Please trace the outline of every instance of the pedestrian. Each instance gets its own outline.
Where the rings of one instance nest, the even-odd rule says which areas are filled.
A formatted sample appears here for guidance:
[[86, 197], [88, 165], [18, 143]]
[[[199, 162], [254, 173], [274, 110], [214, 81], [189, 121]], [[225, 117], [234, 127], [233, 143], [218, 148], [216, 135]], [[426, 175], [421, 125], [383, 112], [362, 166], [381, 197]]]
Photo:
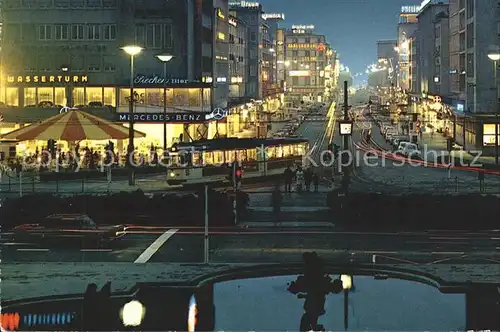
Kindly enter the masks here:
[[312, 173], [310, 169], [306, 169], [304, 173], [305, 187], [306, 191], [308, 192], [310, 191], [310, 187], [312, 180]]
[[297, 192], [301, 192], [304, 184], [304, 173], [301, 167], [299, 165], [295, 173], [296, 182]]
[[312, 175], [312, 180], [314, 187], [314, 191], [317, 192], [318, 192], [319, 181], [319, 177], [317, 173], [315, 171]]
[[285, 191], [286, 192], [291, 192], [291, 190], [293, 179], [294, 174], [289, 165], [287, 167], [284, 172]]
[[279, 214], [281, 210], [282, 196], [280, 191], [280, 187], [279, 182], [276, 182], [272, 196], [272, 201], [273, 211], [275, 215], [275, 221], [278, 222], [279, 220]]

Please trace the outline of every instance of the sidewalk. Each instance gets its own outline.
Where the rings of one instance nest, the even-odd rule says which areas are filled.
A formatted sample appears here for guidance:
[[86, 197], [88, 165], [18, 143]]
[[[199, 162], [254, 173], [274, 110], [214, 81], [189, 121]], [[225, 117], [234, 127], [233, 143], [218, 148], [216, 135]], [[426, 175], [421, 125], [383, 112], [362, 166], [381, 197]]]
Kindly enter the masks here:
[[[439, 133], [435, 133], [433, 138], [431, 133], [423, 133], [420, 143], [421, 146], [427, 146], [427, 151], [436, 151], [438, 152], [447, 151], [447, 142], [446, 137]], [[472, 162], [474, 159], [475, 163], [489, 165], [495, 165], [495, 158], [492, 156], [482, 156], [475, 160], [476, 156], [470, 153], [469, 154], [470, 150], [456, 150], [451, 153], [456, 157], [462, 156], [463, 160]]]

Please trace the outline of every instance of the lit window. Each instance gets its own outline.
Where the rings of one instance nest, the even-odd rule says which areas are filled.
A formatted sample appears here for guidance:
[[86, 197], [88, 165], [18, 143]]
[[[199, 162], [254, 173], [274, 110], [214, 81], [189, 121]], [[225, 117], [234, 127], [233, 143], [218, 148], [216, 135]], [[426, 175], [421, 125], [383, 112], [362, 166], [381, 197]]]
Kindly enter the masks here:
[[218, 39], [223, 40], [225, 40], [225, 34], [222, 32], [218, 32], [217, 37], [218, 35]]
[[116, 105], [116, 92], [115, 88], [111, 87], [105, 87], [104, 90], [104, 105], [106, 105], [115, 107]]
[[58, 107], [63, 106], [67, 106], [66, 92], [66, 88], [62, 87], [57, 87], [53, 89], [55, 90], [54, 97], [54, 102], [57, 108]]
[[36, 88], [32, 87], [34, 88], [24, 88], [24, 105], [27, 106], [36, 106]]

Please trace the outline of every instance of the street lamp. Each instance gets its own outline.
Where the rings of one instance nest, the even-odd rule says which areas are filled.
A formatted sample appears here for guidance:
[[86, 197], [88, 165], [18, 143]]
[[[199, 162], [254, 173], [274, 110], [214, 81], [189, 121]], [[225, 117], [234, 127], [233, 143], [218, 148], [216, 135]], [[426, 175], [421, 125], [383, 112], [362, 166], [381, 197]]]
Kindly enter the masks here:
[[497, 78], [497, 72], [498, 66], [497, 68], [497, 63], [500, 59], [500, 54], [497, 50], [496, 52], [491, 52], [487, 55], [489, 59], [493, 61], [493, 66], [494, 66], [493, 70], [494, 76], [494, 89], [496, 93], [497, 109], [496, 107], [495, 118], [495, 163], [499, 165], [499, 151], [498, 147], [499, 147], [498, 137], [499, 133], [498, 129], [499, 123], [498, 123], [499, 101], [498, 85]]
[[341, 274], [340, 279], [342, 282], [342, 287], [344, 291], [344, 327], [346, 331], [348, 328], [348, 296], [349, 292], [353, 286], [353, 280], [352, 276], [348, 275], [342, 275]]
[[166, 86], [167, 78], [166, 80], [167, 74], [167, 64], [173, 57], [172, 55], [166, 54], [161, 54], [156, 56], [162, 63], [163, 61], [164, 68], [163, 79], [164, 87], [164, 94], [163, 99], [164, 107], [163, 112], [164, 110], [163, 132], [163, 144], [164, 154], [167, 149], [167, 120], [166, 122], [167, 114], [167, 105], [166, 107], [167, 99], [167, 90]]
[[132, 160], [134, 152], [134, 121], [133, 123], [134, 110], [134, 57], [140, 53], [143, 49], [142, 47], [134, 45], [130, 45], [122, 48], [122, 50], [130, 56], [130, 92], [129, 115], [129, 139], [127, 159], [127, 163], [130, 168], [129, 179], [129, 185], [135, 185], [135, 178], [134, 169], [132, 164]]

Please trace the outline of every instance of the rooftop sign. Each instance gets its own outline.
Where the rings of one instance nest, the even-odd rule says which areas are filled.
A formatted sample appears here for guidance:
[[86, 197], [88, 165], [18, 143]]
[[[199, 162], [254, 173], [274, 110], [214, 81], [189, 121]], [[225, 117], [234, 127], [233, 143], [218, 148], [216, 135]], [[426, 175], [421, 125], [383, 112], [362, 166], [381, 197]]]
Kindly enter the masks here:
[[282, 13], [269, 13], [265, 14], [262, 14], [262, 18], [266, 20], [269, 19], [278, 19], [283, 20], [285, 19], [285, 15]]
[[314, 30], [315, 28], [315, 26], [313, 25], [292, 25], [292, 29], [305, 30]]
[[261, 5], [257, 2], [239, 1], [233, 1], [229, 3], [230, 6], [246, 8], [257, 8]]

